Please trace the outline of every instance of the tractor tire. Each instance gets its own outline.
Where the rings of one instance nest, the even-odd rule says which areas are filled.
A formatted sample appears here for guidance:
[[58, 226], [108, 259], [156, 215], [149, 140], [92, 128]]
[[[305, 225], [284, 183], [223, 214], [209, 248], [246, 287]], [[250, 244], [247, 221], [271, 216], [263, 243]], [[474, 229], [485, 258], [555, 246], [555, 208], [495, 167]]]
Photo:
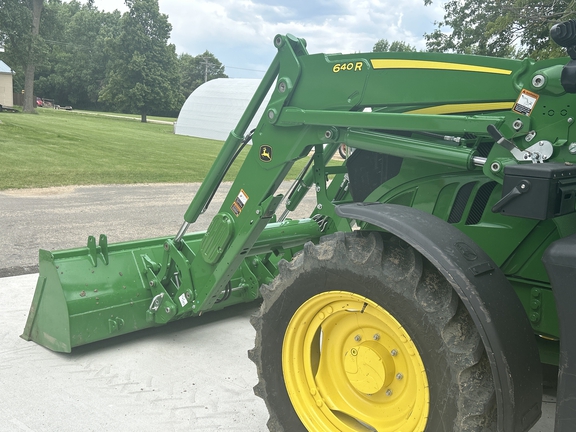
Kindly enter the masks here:
[[322, 238], [319, 245], [307, 243], [291, 262], [281, 261], [278, 277], [268, 286], [262, 286], [263, 304], [251, 321], [256, 330], [256, 347], [248, 352], [257, 367], [259, 382], [254, 388], [255, 394], [264, 399], [270, 415], [268, 429], [277, 432], [313, 431], [444, 432], [487, 432], [496, 430], [496, 398], [490, 366], [477, 329], [459, 297], [439, 271], [408, 244], [390, 234], [357, 232], [339, 233]]

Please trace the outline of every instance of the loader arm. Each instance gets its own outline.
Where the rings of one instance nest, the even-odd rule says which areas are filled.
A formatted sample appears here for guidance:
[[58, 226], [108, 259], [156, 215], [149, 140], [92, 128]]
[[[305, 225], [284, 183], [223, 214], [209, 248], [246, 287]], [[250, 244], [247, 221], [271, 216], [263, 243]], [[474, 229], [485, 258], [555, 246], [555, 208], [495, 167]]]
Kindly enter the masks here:
[[[103, 235], [98, 244], [92, 239], [87, 247], [69, 251], [41, 253], [39, 289], [23, 336], [57, 350], [69, 351], [73, 346], [212, 310], [258, 297], [258, 286], [276, 276], [276, 262], [298, 250], [305, 241], [314, 240], [337, 229], [351, 230], [349, 223], [335, 214], [334, 204], [356, 200], [346, 189], [347, 167], [326, 167], [341, 142], [366, 152], [382, 153], [407, 161], [428, 163], [431, 169], [412, 177], [416, 180], [426, 174], [435, 178], [448, 175], [485, 177], [502, 184], [504, 167], [531, 153], [524, 151], [532, 145], [525, 138], [538, 129], [538, 138], [559, 143], [558, 130], [570, 127], [565, 116], [555, 121], [520, 114], [518, 102], [535, 75], [545, 77], [550, 86], [540, 89], [540, 99], [549, 99], [552, 110], [558, 89], [553, 78], [561, 72], [562, 62], [541, 63], [481, 57], [419, 53], [319, 54], [309, 55], [304, 40], [279, 34], [274, 40], [278, 52], [238, 125], [230, 134], [184, 217], [184, 223], [174, 238], [110, 245]], [[246, 129], [271, 87], [273, 94], [252, 137], [252, 145], [222, 206], [205, 233], [184, 234], [205, 209], [232, 162], [245, 144]], [[309, 156], [313, 149], [313, 163], [286, 204], [292, 210], [313, 182], [319, 203], [309, 220], [275, 222], [275, 213], [284, 197], [276, 192], [295, 161]], [[51, 331], [49, 305], [52, 290], [68, 316]], [[489, 128], [501, 135], [503, 144], [483, 153], [480, 147], [494, 144]], [[96, 321], [90, 333], [83, 329], [93, 316]], [[379, 196], [391, 193], [384, 182]], [[508, 142], [517, 150], [516, 156], [510, 153]], [[100, 318], [105, 307], [106, 318]]]
[[[573, 129], [576, 99], [571, 90], [576, 84], [573, 61], [557, 59], [542, 62], [432, 53], [308, 54], [305, 41], [289, 35], [273, 38], [278, 52], [236, 128], [231, 133], [184, 216], [184, 222], [174, 237], [109, 244], [105, 235], [89, 238], [87, 247], [57, 252], [40, 251], [40, 276], [23, 336], [56, 351], [70, 352], [73, 347], [259, 298], [259, 287], [276, 279], [280, 264], [328, 234], [358, 230], [383, 232], [388, 223], [349, 217], [336, 210], [339, 205], [361, 202], [407, 206], [435, 216], [435, 223], [452, 225], [490, 257], [488, 270], [498, 265], [520, 300], [538, 340], [541, 355], [545, 362], [557, 363], [559, 329], [550, 282], [540, 258], [549, 245], [576, 232], [576, 169], [576, 133]], [[206, 209], [235, 158], [243, 151], [248, 152], [228, 194], [205, 232], [186, 232]], [[311, 188], [318, 201], [309, 218], [292, 220], [288, 217]], [[286, 197], [277, 191], [296, 161], [308, 158], [309, 162]], [[247, 135], [247, 128], [269, 91], [272, 95], [255, 130]], [[341, 143], [356, 150], [339, 167], [333, 157]], [[516, 430], [525, 430], [536, 419], [539, 407], [521, 407], [531, 414]], [[497, 395], [500, 407], [507, 395]]]
[[[548, 248], [565, 238], [570, 249], [576, 232], [576, 133], [573, 128], [576, 103], [576, 60], [554, 59], [541, 62], [431, 53], [308, 54], [305, 41], [290, 35], [274, 37], [277, 53], [236, 128], [230, 134], [184, 216], [184, 223], [173, 237], [109, 244], [106, 236], [89, 237], [86, 247], [61, 251], [40, 251], [39, 277], [23, 337], [55, 351], [70, 352], [73, 347], [257, 299], [263, 283], [291, 289], [305, 297], [324, 283], [341, 284], [339, 263], [325, 262], [336, 249], [349, 264], [364, 260], [364, 244], [381, 253], [379, 244], [388, 244], [396, 251], [392, 261], [401, 268], [401, 254], [411, 254], [421, 264], [413, 266], [414, 277], [425, 275], [426, 296], [435, 293], [430, 281], [445, 278], [457, 294], [444, 309], [454, 307], [476, 324], [490, 363], [483, 376], [495, 380], [497, 424], [506, 430], [525, 431], [539, 418], [539, 375], [532, 375], [530, 391], [515, 392], [524, 370], [528, 374], [538, 362], [536, 343], [543, 363], [558, 364], [560, 331], [553, 290], [541, 259]], [[332, 306], [345, 297], [350, 304], [362, 304], [363, 295], [374, 295], [380, 302], [366, 300], [360, 309], [342, 305], [343, 327], [350, 326], [350, 337], [341, 339], [352, 357], [362, 353], [365, 362], [382, 366], [384, 378], [364, 382], [344, 366], [341, 378], [352, 383], [341, 391], [363, 401], [359, 406], [332, 395], [321, 395], [296, 373], [287, 380], [303, 417], [318, 415], [307, 407], [329, 405], [338, 415], [327, 414], [328, 421], [369, 427], [362, 411], [374, 388], [382, 394], [368, 410], [379, 414], [406, 380], [394, 368], [398, 352], [410, 356], [431, 340], [450, 345], [442, 333], [449, 323], [439, 324], [440, 331], [403, 350], [388, 349], [374, 327], [399, 340], [407, 340], [394, 317], [387, 307], [397, 299], [399, 284], [381, 283], [379, 292], [371, 292], [374, 279], [356, 291], [347, 284], [341, 292], [330, 287], [294, 310], [294, 317], [307, 317], [298, 329], [317, 317], [338, 340]], [[225, 199], [205, 232], [186, 233], [208, 206], [231, 165], [242, 151], [248, 153]], [[444, 421], [426, 412], [444, 412], [441, 406], [428, 407], [427, 384], [414, 391], [421, 410], [413, 424]], [[277, 191], [296, 161], [308, 158], [308, 162], [286, 197]], [[308, 218], [292, 219], [288, 216], [311, 189], [317, 204]], [[576, 58], [576, 23], [558, 29], [564, 45]], [[260, 319], [276, 319], [274, 297], [267, 287]], [[288, 424], [302, 425], [294, 413], [284, 409], [289, 396], [273, 388]], [[338, 360], [328, 359], [317, 371], [320, 388], [331, 382], [326, 371], [338, 366]], [[410, 294], [396, 311], [406, 306], [428, 318], [428, 310]], [[247, 129], [269, 91], [272, 95], [255, 130], [247, 134]], [[373, 268], [342, 270], [345, 281], [365, 278]], [[340, 165], [332, 158], [342, 143], [356, 150]], [[514, 323], [507, 323], [497, 299], [505, 299], [514, 313]], [[411, 363], [420, 381], [425, 382], [424, 355]], [[357, 329], [361, 322], [369, 323], [372, 340], [364, 343]], [[304, 284], [293, 286], [286, 262], [297, 256], [291, 264]], [[459, 378], [467, 369], [451, 369], [456, 362], [446, 353], [446, 368]], [[571, 405], [562, 401], [562, 425], [569, 425]], [[285, 333], [299, 354], [298, 331], [287, 329]], [[524, 345], [524, 351], [497, 349], [512, 341]], [[550, 269], [571, 254], [564, 252], [546, 262]], [[568, 276], [553, 288], [569, 293]], [[299, 399], [301, 383], [315, 399]], [[363, 314], [368, 305], [375, 313], [350, 320], [348, 314]], [[256, 324], [259, 344], [265, 339], [262, 322]], [[377, 425], [386, 425], [378, 414], [365, 416]], [[313, 329], [309, 340], [320, 342], [320, 330]], [[265, 382], [256, 389], [266, 399]], [[384, 267], [384, 280], [396, 274]], [[250, 355], [256, 359], [263, 348], [258, 346]], [[397, 216], [393, 221], [386, 214], [391, 207]], [[312, 272], [303, 259], [320, 267]], [[315, 369], [322, 350], [312, 356]], [[357, 249], [358, 257], [348, 255], [347, 248]], [[409, 402], [400, 408], [413, 415]], [[426, 226], [436, 230], [435, 235], [424, 233]], [[418, 317], [399, 317], [409, 324]], [[326, 300], [317, 316], [315, 306]], [[434, 394], [434, 405], [445, 396]], [[288, 291], [277, 294], [291, 300]], [[440, 260], [434, 257], [451, 248]], [[275, 332], [270, 344], [279, 343]], [[366, 237], [351, 231], [368, 231]], [[275, 356], [285, 347], [272, 349]], [[440, 382], [432, 391], [445, 388]]]

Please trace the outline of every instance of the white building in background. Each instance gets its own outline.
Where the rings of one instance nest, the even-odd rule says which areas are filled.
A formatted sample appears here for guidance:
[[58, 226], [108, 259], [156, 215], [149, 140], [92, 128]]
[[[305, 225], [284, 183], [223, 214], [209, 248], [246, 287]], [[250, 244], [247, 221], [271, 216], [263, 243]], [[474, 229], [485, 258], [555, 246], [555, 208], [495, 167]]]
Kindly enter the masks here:
[[10, 107], [14, 106], [13, 99], [13, 73], [11, 69], [5, 63], [0, 60], [0, 105]]
[[[188, 97], [179, 114], [174, 131], [177, 134], [224, 141], [236, 126], [261, 81], [257, 79], [240, 79], [220, 78], [206, 82], [199, 87]], [[246, 131], [247, 133], [256, 127], [270, 98], [270, 92]]]

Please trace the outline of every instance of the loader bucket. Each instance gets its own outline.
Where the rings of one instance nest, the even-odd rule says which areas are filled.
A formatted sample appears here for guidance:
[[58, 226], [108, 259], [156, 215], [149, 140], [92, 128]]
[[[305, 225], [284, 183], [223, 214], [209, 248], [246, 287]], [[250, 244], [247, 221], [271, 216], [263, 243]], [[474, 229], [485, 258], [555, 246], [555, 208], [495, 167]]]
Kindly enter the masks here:
[[89, 238], [87, 247], [53, 252], [39, 250], [39, 277], [22, 339], [31, 340], [52, 350], [60, 352], [70, 352], [73, 347], [157, 325], [147, 314], [153, 297], [144, 276], [145, 266], [144, 257], [150, 262], [154, 260], [159, 261], [162, 256], [165, 239], [161, 238], [134, 242], [118, 243], [108, 247], [106, 237], [102, 235], [97, 246], [94, 237]]

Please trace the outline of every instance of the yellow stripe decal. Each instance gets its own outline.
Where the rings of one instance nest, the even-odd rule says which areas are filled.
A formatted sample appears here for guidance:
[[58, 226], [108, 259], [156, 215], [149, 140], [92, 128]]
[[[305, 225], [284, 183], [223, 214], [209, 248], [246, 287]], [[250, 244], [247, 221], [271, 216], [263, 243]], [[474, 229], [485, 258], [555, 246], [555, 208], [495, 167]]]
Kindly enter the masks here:
[[405, 113], [416, 114], [451, 114], [471, 112], [479, 112], [511, 109], [514, 105], [514, 102], [495, 102], [491, 103], [477, 103], [455, 104], [450, 104], [435, 106], [409, 111]]
[[371, 61], [373, 69], [430, 69], [445, 70], [464, 71], [488, 73], [496, 74], [509, 75], [513, 72], [510, 70], [455, 63], [438, 62], [434, 61], [413, 60], [391, 59], [372, 59]]

